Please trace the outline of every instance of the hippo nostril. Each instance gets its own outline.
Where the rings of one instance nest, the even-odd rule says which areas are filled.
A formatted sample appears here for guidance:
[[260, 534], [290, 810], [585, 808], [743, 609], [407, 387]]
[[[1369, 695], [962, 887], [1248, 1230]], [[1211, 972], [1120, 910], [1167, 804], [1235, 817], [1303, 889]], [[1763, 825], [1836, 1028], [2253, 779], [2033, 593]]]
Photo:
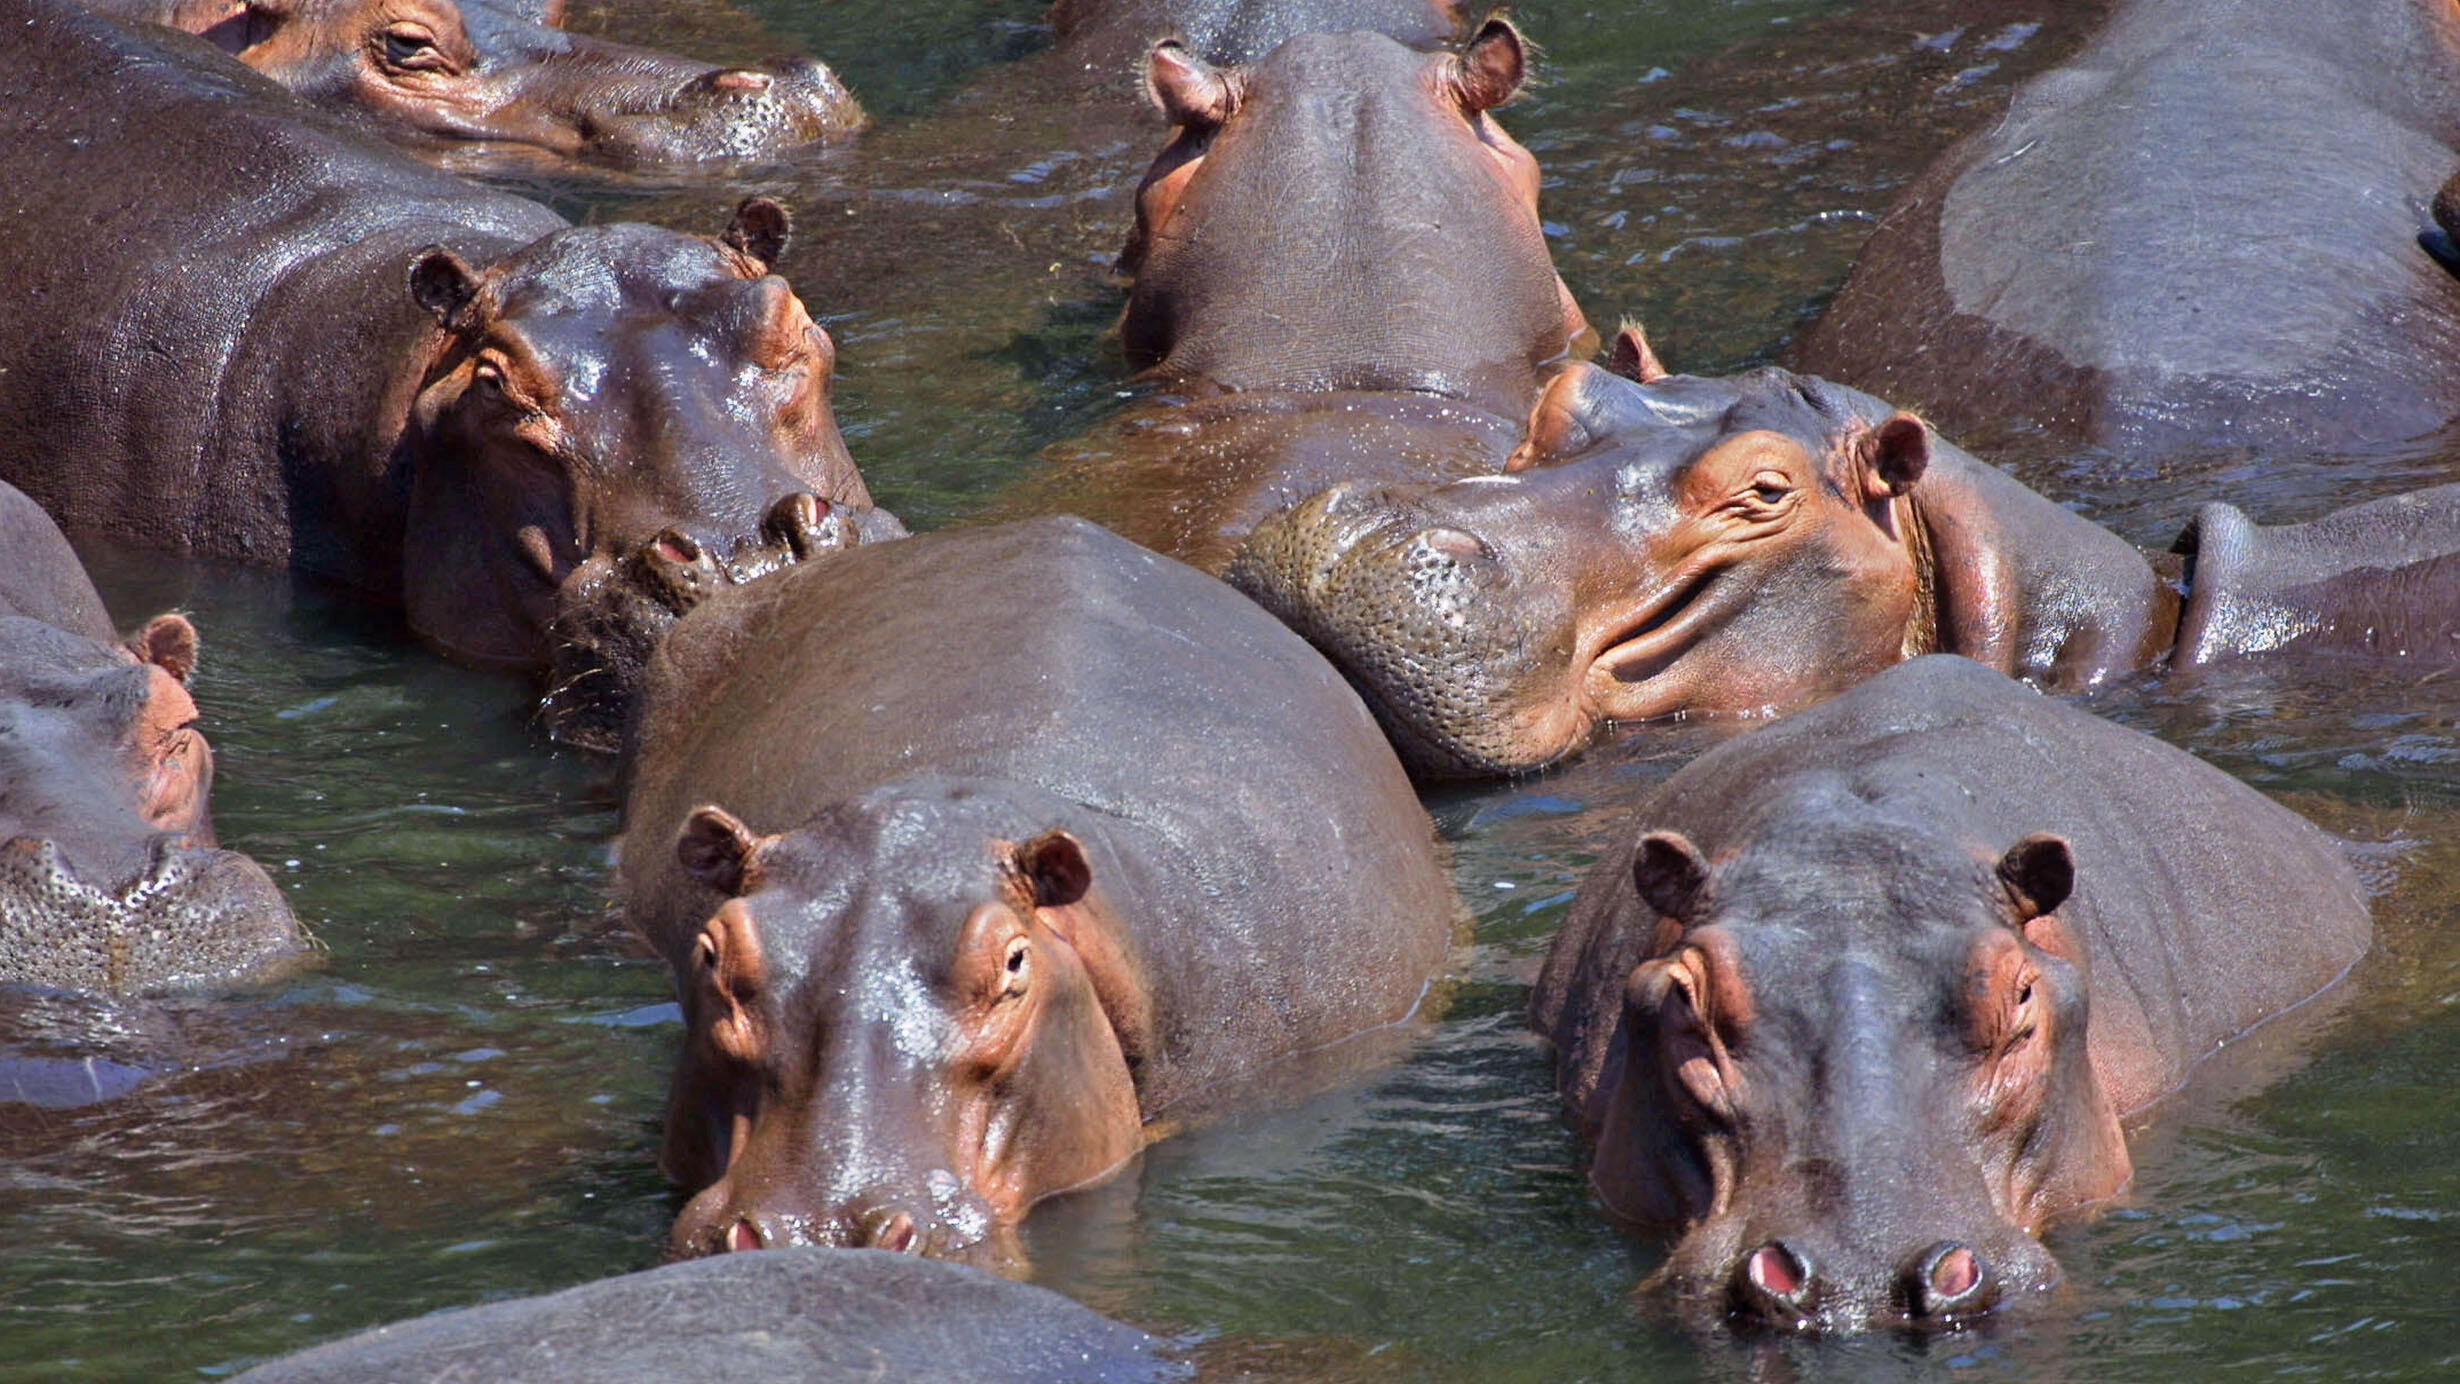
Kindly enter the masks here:
[[1415, 542], [1430, 550], [1458, 558], [1491, 558], [1491, 551], [1482, 540], [1462, 530], [1446, 527], [1438, 527], [1425, 530], [1415, 536]]
[[828, 541], [821, 527], [833, 512], [829, 503], [806, 491], [781, 497], [771, 508], [763, 521], [764, 534], [773, 541], [784, 543], [798, 561], [807, 559]]
[[866, 1246], [903, 1254], [916, 1248], [917, 1226], [912, 1216], [906, 1212], [899, 1211], [875, 1215], [866, 1222], [863, 1242]]
[[769, 74], [743, 69], [730, 69], [715, 73], [710, 79], [711, 85], [720, 91], [754, 93], [765, 91], [772, 85], [773, 79]]
[[650, 548], [657, 556], [675, 564], [688, 566], [701, 560], [703, 553], [700, 543], [680, 529], [669, 527], [651, 541]]
[[1988, 1275], [1981, 1261], [1965, 1244], [1944, 1240], [1917, 1257], [1906, 1278], [1906, 1289], [1913, 1316], [1935, 1318], [1983, 1306], [1989, 1295]]
[[739, 1218], [729, 1230], [726, 1240], [726, 1249], [730, 1252], [746, 1252], [764, 1248], [764, 1240], [758, 1228], [747, 1218]]
[[1815, 1265], [1799, 1250], [1782, 1239], [1769, 1241], [1743, 1258], [1734, 1291], [1739, 1306], [1777, 1324], [1799, 1326], [1812, 1315], [1817, 1286]]

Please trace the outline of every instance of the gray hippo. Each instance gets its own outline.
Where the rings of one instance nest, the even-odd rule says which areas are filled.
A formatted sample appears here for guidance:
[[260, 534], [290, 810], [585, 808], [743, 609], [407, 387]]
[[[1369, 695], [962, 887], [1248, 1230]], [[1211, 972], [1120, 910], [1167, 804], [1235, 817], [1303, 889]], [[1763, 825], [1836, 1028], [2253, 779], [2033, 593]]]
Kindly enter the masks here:
[[627, 920], [671, 962], [688, 1027], [667, 1116], [663, 1166], [695, 1194], [671, 1232], [677, 1254], [816, 1242], [997, 1258], [1009, 1228], [1036, 1200], [1108, 1177], [1196, 1100], [1410, 1015], [1445, 956], [1458, 911], [1424, 815], [1372, 720], [1332, 667], [1275, 621], [1221, 584], [1075, 518], [1054, 517], [864, 547], [725, 591], [680, 620], [657, 650], [628, 802], [620, 872]]
[[1457, 52], [1419, 52], [1379, 33], [1299, 34], [1251, 66], [1219, 69], [1171, 41], [1154, 46], [1146, 63], [1149, 90], [1175, 128], [1137, 192], [1136, 222], [1118, 264], [1133, 281], [1119, 327], [1125, 355], [1158, 392], [1091, 435], [1054, 448], [1008, 512], [1076, 511], [1198, 567], [1216, 568], [1256, 520], [1335, 481], [1358, 478], [1409, 480], [1477, 473], [1500, 464], [1544, 375], [1587, 335], [1587, 325], [1551, 265], [1537, 209], [1539, 167], [1490, 114], [1521, 88], [1527, 59], [1517, 30], [1495, 19]]
[[2006, 116], [1960, 142], [1908, 190], [1871, 237], [1841, 294], [1793, 353], [1794, 365], [1905, 401], [1960, 437], [2019, 422], [2125, 453], [2157, 454], [2196, 444], [2330, 450], [2420, 438], [2460, 415], [2460, 284], [2415, 244], [2430, 200], [2460, 160], [2460, 16], [2446, 0], [2348, 0], [2328, 5], [2249, 0], [2130, 0], [2084, 54], [2020, 88]]
[[1067, 59], [1093, 69], [1127, 68], [1158, 39], [1175, 38], [1188, 52], [1210, 64], [1232, 66], [1260, 61], [1289, 38], [1301, 33], [1379, 32], [1409, 46], [1424, 49], [1457, 39], [1461, 25], [1455, 0], [1054, 0], [1046, 16]]
[[1438, 777], [1532, 770], [1581, 748], [1600, 725], [1678, 715], [1779, 713], [1832, 694], [1905, 656], [1957, 652], [2056, 689], [2073, 690], [2139, 667], [2187, 668], [2270, 651], [2455, 664], [2460, 652], [2460, 485], [2355, 506], [2309, 524], [2266, 529], [2227, 504], [2206, 504], [2171, 553], [2148, 554], [1937, 437], [1921, 419], [1858, 391], [1772, 367], [1720, 379], [1667, 374], [1635, 328], [1624, 328], [1606, 369], [1577, 365], [1550, 383], [1505, 471], [1442, 486], [1335, 487], [1257, 528], [1226, 575], [1328, 652], [1357, 682], [1414, 771]]
[[197, 662], [197, 636], [186, 618], [158, 615], [125, 642], [115, 632], [89, 579], [57, 527], [21, 492], [0, 482], [0, 984], [122, 995], [263, 979], [298, 957], [306, 944], [281, 893], [253, 860], [218, 848], [209, 810], [214, 761], [186, 684]]
[[1560, 1089], [1594, 1148], [1590, 1179], [1611, 1213], [1679, 1236], [1655, 1279], [1695, 1315], [1809, 1330], [1966, 1321], [2056, 1282], [2060, 1269], [2038, 1238], [2043, 1226], [2112, 1198], [2132, 1176], [2120, 1122], [2173, 1090], [2216, 1048], [2327, 987], [2366, 950], [2372, 926], [2358, 884], [2333, 841], [2304, 820], [2178, 749], [2043, 697], [1967, 659], [1935, 655], [1896, 666], [1822, 706], [1716, 746], [1665, 782], [1635, 812], [1636, 831], [1585, 882], [1548, 956], [1532, 1001], [1533, 1025], [1557, 1047]]
[[0, 205], [0, 231], [15, 248], [0, 299], [13, 324], [0, 348], [0, 469], [73, 533], [298, 570], [343, 583], [403, 611], [413, 632], [453, 657], [488, 666], [544, 672], [557, 612], [638, 577], [638, 567], [720, 564], [739, 548], [835, 542], [812, 528], [832, 510], [870, 504], [829, 408], [834, 346], [771, 265], [789, 236], [783, 209], [752, 198], [712, 237], [624, 223], [575, 227], [533, 202], [472, 186], [311, 112], [260, 77], [179, 33], [124, 26], [59, 0], [31, 0], [0, 33], [0, 52], [25, 89], [0, 110], [0, 162], [12, 184], [44, 191]]
[[511, 0], [85, 0], [97, 10], [197, 33], [323, 110], [353, 115], [387, 136], [420, 143], [480, 141], [540, 151], [572, 160], [634, 168], [755, 159], [855, 132], [867, 122], [860, 106], [829, 67], [811, 58], [732, 68], [564, 32], [558, 26], [562, 4], [527, 5]]

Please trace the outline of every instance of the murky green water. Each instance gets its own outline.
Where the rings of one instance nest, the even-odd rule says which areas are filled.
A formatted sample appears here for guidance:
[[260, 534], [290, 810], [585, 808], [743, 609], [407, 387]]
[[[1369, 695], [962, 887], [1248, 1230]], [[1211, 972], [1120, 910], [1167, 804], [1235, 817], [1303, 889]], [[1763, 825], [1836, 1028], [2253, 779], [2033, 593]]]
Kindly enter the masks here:
[[[1586, 1196], [1540, 1048], [1520, 1029], [1527, 984], [1574, 886], [1642, 791], [1706, 732], [1666, 732], [1526, 785], [1435, 796], [1478, 927], [1454, 1003], [1402, 1066], [1366, 1085], [1164, 1142], [1114, 1186], [1043, 1208], [1027, 1228], [1040, 1279], [1122, 1317], [1206, 1333], [1299, 1377], [1419, 1380], [2453, 1378], [2460, 1354], [2449, 1287], [2460, 1257], [2460, 929], [2460, 686], [2328, 674], [2111, 689], [2097, 707], [2208, 755], [2363, 843], [2382, 941], [2342, 996], [2253, 1040], [2142, 1135], [2133, 1203], [2052, 1238], [2072, 1277], [2059, 1301], [1980, 1333], [1842, 1343], [1694, 1341], [1633, 1299], [1655, 1252], [1608, 1227]], [[274, 993], [115, 1011], [0, 999], [0, 1036], [25, 1098], [0, 1105], [0, 1380], [199, 1378], [396, 1317], [541, 1291], [652, 1263], [675, 1200], [654, 1169], [655, 1122], [676, 1030], [664, 973], [612, 923], [603, 893], [616, 804], [605, 768], [533, 737], [522, 686], [443, 666], [349, 603], [266, 574], [92, 554], [122, 619], [181, 604], [206, 633], [199, 693], [222, 756], [216, 808], [225, 839], [268, 863], [330, 952], [322, 967]], [[787, 270], [843, 343], [839, 415], [878, 494], [921, 526], [976, 512], [1038, 446], [1087, 426], [1133, 392], [1103, 336], [1117, 299], [1104, 274], [1158, 126], [1031, 58], [1026, 0], [757, 0], [743, 13], [693, 0], [636, 35], [725, 54], [764, 30], [837, 59], [886, 121], [863, 145], [724, 189], [562, 192], [566, 207], [709, 229], [746, 185], [785, 195], [800, 215]], [[1548, 168], [1557, 256], [1596, 321], [1640, 313], [1677, 368], [1720, 370], [1771, 357], [1836, 287], [1873, 215], [1944, 141], [2078, 41], [2089, 7], [2065, 4], [1652, 0], [1620, 5], [1535, 2], [1519, 8], [1552, 76], [1510, 119]], [[2021, 457], [2026, 478], [2156, 540], [2208, 492], [2281, 516], [2447, 473], [2432, 449], [2330, 465], [2213, 457], [2138, 476], [2040, 451]]]

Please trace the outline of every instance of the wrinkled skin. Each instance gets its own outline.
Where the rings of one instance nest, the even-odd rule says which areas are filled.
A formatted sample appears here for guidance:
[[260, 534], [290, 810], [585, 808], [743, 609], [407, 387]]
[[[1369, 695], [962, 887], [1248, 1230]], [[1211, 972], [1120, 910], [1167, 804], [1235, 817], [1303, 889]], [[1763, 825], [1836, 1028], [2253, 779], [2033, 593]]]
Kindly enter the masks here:
[[359, 117], [392, 137], [429, 141], [486, 141], [541, 150], [563, 158], [626, 167], [750, 160], [854, 132], [867, 123], [859, 105], [826, 64], [808, 59], [728, 68], [564, 32], [556, 26], [560, 5], [540, 16], [506, 0], [92, 0], [96, 8], [197, 33], [318, 107]]
[[2288, 529], [2262, 530], [2227, 505], [2211, 505], [2172, 555], [2149, 556], [1936, 437], [1920, 420], [1859, 392], [1774, 368], [1721, 379], [1667, 374], [1634, 328], [1623, 329], [1608, 369], [1576, 366], [1550, 384], [1507, 471], [1438, 487], [1335, 488], [1258, 527], [1225, 574], [1348, 669], [1414, 771], [1438, 777], [1532, 770], [1581, 748], [1601, 725], [1674, 716], [1778, 714], [1834, 694], [1908, 655], [1953, 651], [2059, 690], [2168, 660], [2182, 667], [2284, 647], [2427, 660], [2460, 657], [2460, 488], [2443, 487]]
[[1695, 1321], [1815, 1330], [1953, 1326], [2036, 1295], [2060, 1277], [2040, 1230], [2116, 1195], [2132, 1172], [2119, 1121], [2171, 1091], [2218, 1046], [2325, 988], [2366, 950], [2371, 928], [2359, 886], [2331, 839], [2240, 783], [2160, 742], [2051, 701], [1968, 660], [1936, 656], [1898, 665], [1823, 706], [1718, 746], [1667, 781], [1636, 813], [1637, 830], [1584, 884], [1537, 982], [1532, 1023], [1557, 1046], [1560, 1089], [1594, 1145], [1591, 1182], [1616, 1216], [1678, 1237], [1655, 1282]]
[[2006, 116], [1967, 138], [1916, 182], [1880, 224], [1834, 303], [1793, 352], [1793, 364], [1918, 407], [1950, 434], [1996, 440], [2022, 425], [2140, 457], [2205, 446], [2328, 451], [2423, 437], [2460, 415], [2460, 284], [2416, 245], [2424, 208], [2460, 160], [2460, 13], [2444, 0], [2359, 0], [2332, 6], [2279, 5], [2260, 0], [2132, 0], [2084, 54], [2020, 88]]
[[1422, 811], [1364, 709], [1320, 656], [1224, 587], [1073, 518], [1049, 518], [871, 546], [722, 591], [683, 618], [660, 646], [627, 809], [622, 878], [627, 919], [671, 962], [688, 1031], [670, 1100], [662, 1165], [694, 1195], [670, 1237], [679, 1255], [802, 1243], [870, 1246], [999, 1262], [1014, 1254], [1012, 1227], [1037, 1200], [1107, 1177], [1140, 1149], [1174, 1107], [1407, 1016], [1443, 959], [1456, 911]]
[[58, 530], [20, 491], [0, 483], [0, 982], [119, 995], [263, 978], [297, 956], [306, 946], [286, 902], [261, 869], [244, 856], [217, 848], [209, 804], [213, 765], [186, 683], [197, 662], [196, 632], [180, 615], [159, 615], [123, 644], [111, 631], [99, 599]]
[[1497, 465], [1541, 380], [1588, 330], [1548, 259], [1537, 211], [1538, 166], [1489, 113], [1519, 89], [1527, 62], [1518, 33], [1497, 19], [1457, 53], [1419, 53], [1377, 33], [1299, 34], [1252, 66], [1217, 69], [1174, 43], [1157, 44], [1147, 59], [1148, 89], [1175, 129], [1138, 191], [1136, 224], [1119, 262], [1133, 282], [1119, 327], [1127, 358], [1160, 388], [1157, 398], [1089, 438], [1058, 448], [1015, 512], [1075, 511], [1199, 567], [1216, 568], [1255, 520], [1339, 479], [1409, 480], [1469, 474]]
[[[404, 612], [413, 631], [452, 656], [483, 665], [544, 672], [559, 611], [622, 605], [607, 583], [636, 580], [643, 552], [722, 556], [869, 502], [828, 408], [834, 347], [783, 280], [767, 272], [789, 234], [783, 209], [755, 198], [710, 238], [634, 224], [572, 227], [533, 203], [476, 188], [305, 113], [260, 80], [174, 34], [125, 30], [71, 7], [40, 3], [4, 36], [37, 84], [80, 99], [31, 99], [8, 107], [9, 175], [51, 193], [0, 212], [0, 227], [22, 244], [5, 297], [17, 325], [0, 351], [0, 475], [21, 484], [71, 531], [300, 570], [348, 584]], [[199, 243], [230, 247], [200, 270]], [[101, 260], [79, 248], [91, 239], [117, 247]]]
[[1127, 67], [1156, 39], [1175, 36], [1189, 52], [1213, 65], [1238, 65], [1260, 61], [1290, 37], [1300, 33], [1379, 32], [1413, 48], [1429, 49], [1458, 38], [1461, 18], [1451, 0], [1054, 0], [1047, 17], [1070, 60], [1091, 67]]

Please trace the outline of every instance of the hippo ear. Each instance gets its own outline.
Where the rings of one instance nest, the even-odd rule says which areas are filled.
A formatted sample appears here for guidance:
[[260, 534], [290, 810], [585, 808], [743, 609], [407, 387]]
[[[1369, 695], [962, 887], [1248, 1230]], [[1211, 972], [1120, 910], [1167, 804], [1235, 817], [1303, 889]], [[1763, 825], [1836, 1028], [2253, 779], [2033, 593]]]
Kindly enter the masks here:
[[1176, 39], [1164, 39], [1153, 46], [1147, 58], [1146, 85], [1150, 98], [1174, 125], [1202, 128], [1219, 127], [1236, 108], [1236, 95], [1228, 77], [1188, 50]]
[[412, 298], [442, 324], [449, 326], [456, 315], [475, 297], [480, 285], [479, 275], [466, 262], [440, 244], [430, 244], [422, 249], [408, 270], [408, 285]]
[[1927, 424], [1915, 414], [1899, 410], [1864, 437], [1861, 444], [1866, 476], [1874, 499], [1901, 496], [1909, 492], [1925, 473], [1931, 455], [1931, 433]]
[[2069, 842], [2055, 834], [2041, 833], [2028, 836], [2009, 848], [1997, 865], [1997, 872], [2015, 908], [2019, 925], [2054, 912], [2070, 895], [2074, 885], [2075, 863]]
[[1514, 25], [1499, 15], [1489, 18], [1454, 61], [1451, 83], [1465, 110], [1473, 114], [1500, 106], [1517, 94], [1526, 74], [1527, 46]]
[[745, 894], [754, 856], [767, 840], [755, 835], [740, 819], [712, 804], [693, 811], [676, 842], [676, 858], [689, 875], [733, 898]]
[[1080, 901], [1091, 887], [1092, 870], [1079, 841], [1067, 831], [1053, 829], [1015, 847], [1013, 860], [1020, 874], [1030, 883], [1036, 907], [1063, 907]]
[[154, 618], [128, 640], [128, 648], [142, 662], [160, 667], [184, 685], [197, 666], [199, 641], [195, 629], [188, 620], [178, 614], [163, 614]]
[[764, 275], [777, 263], [787, 246], [792, 220], [783, 205], [764, 197], [748, 197], [737, 207], [728, 225], [719, 237], [720, 243], [755, 262]]
[[1641, 325], [1637, 321], [1626, 319], [1619, 328], [1611, 344], [1605, 368], [1611, 373], [1644, 385], [1669, 376], [1670, 372], [1664, 367], [1645, 338]]
[[1630, 874], [1642, 900], [1666, 918], [1687, 927], [1695, 923], [1707, 904], [1710, 870], [1708, 862], [1688, 839], [1676, 832], [1651, 832], [1640, 838], [1634, 852]]

